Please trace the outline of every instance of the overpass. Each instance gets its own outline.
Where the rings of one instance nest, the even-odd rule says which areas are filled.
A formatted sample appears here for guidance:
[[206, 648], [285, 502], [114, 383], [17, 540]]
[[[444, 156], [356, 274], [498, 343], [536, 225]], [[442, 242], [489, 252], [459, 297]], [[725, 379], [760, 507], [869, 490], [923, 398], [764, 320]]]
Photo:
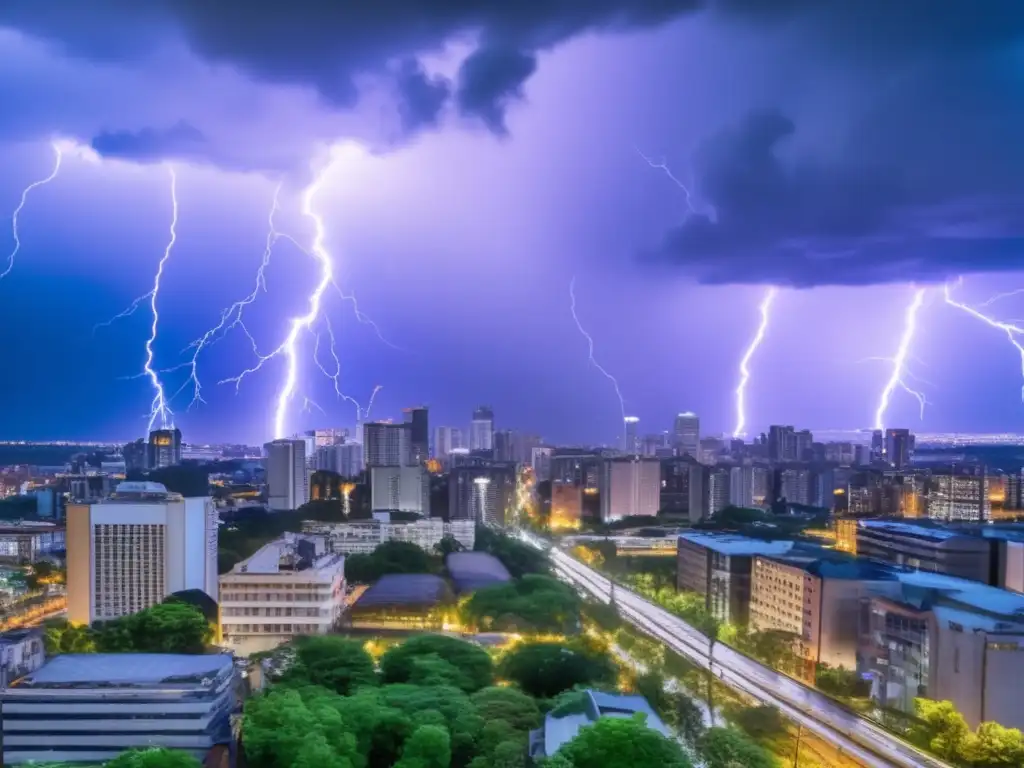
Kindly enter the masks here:
[[952, 768], [949, 764], [921, 751], [826, 695], [762, 664], [721, 643], [715, 643], [681, 619], [604, 576], [538, 537], [520, 530], [516, 535], [530, 545], [547, 552], [558, 577], [606, 603], [614, 602], [621, 617], [699, 667], [710, 670], [729, 686], [763, 703], [777, 707], [783, 714], [822, 738], [835, 744], [844, 752], [870, 768]]

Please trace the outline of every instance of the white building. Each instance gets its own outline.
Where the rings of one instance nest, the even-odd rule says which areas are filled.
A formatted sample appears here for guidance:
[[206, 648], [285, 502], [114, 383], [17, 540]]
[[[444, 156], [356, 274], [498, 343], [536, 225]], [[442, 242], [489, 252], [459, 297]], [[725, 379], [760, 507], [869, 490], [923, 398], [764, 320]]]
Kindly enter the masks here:
[[299, 635], [327, 634], [342, 614], [344, 586], [344, 556], [327, 552], [325, 538], [286, 533], [283, 537], [264, 546], [251, 557], [235, 565], [230, 572], [220, 576], [220, 605], [222, 642], [242, 655], [271, 649]]
[[749, 508], [753, 506], [754, 468], [749, 465], [732, 467], [730, 471], [730, 488], [728, 498], [729, 504], [740, 507]]
[[287, 511], [297, 509], [309, 500], [309, 476], [306, 458], [306, 439], [278, 439], [266, 444], [267, 467], [268, 505], [271, 511]]
[[320, 447], [316, 450], [315, 465], [316, 470], [325, 470], [337, 473], [344, 478], [355, 478], [361, 474], [363, 467], [363, 445], [355, 442], [348, 442]]
[[471, 520], [457, 520], [447, 523], [437, 518], [431, 518], [408, 522], [393, 522], [387, 513], [374, 513], [374, 520], [365, 522], [336, 524], [311, 522], [303, 523], [303, 531], [326, 536], [328, 550], [337, 554], [370, 554], [381, 544], [390, 541], [400, 541], [412, 543], [429, 552], [446, 537], [453, 538], [468, 550], [472, 550], [475, 543], [475, 522]]
[[371, 511], [391, 511], [395, 510], [428, 516], [430, 512], [430, 475], [424, 467], [416, 466], [395, 467], [391, 466], [372, 466], [370, 470], [371, 496]]
[[461, 428], [440, 426], [434, 429], [434, 442], [433, 446], [432, 457], [439, 459], [445, 459], [455, 449], [465, 448], [463, 434]]
[[533, 446], [531, 453], [531, 465], [537, 482], [549, 481], [552, 479], [551, 470], [551, 460], [553, 449], [548, 446]]
[[391, 467], [406, 466], [411, 465], [411, 451], [410, 430], [407, 424], [395, 424], [387, 422], [373, 422], [364, 424], [364, 459], [367, 467], [387, 466]]
[[656, 516], [660, 506], [661, 462], [656, 458], [630, 458], [605, 460], [601, 477], [601, 518], [604, 523], [632, 516]]
[[675, 419], [673, 431], [673, 445], [680, 454], [686, 454], [698, 459], [700, 451], [700, 424], [699, 417], [694, 412], [684, 412], [678, 414]]
[[639, 418], [634, 416], [627, 416], [624, 420], [623, 452], [638, 455], [641, 453], [641, 448], [638, 433], [638, 426]]
[[494, 421], [493, 410], [488, 406], [482, 406], [474, 410], [470, 428], [470, 442], [469, 449], [474, 450], [493, 450], [493, 443]]
[[216, 601], [218, 597], [217, 574], [218, 517], [210, 497], [187, 498], [169, 492], [158, 482], [122, 482], [108, 499], [92, 504], [68, 504], [66, 524], [68, 617], [74, 623], [90, 623], [136, 613], [160, 602], [172, 593], [188, 589], [200, 589]]

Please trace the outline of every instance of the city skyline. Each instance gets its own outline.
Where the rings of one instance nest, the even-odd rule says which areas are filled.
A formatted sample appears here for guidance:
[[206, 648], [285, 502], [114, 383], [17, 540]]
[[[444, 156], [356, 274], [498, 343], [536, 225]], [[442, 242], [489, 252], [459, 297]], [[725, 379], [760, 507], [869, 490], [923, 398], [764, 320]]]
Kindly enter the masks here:
[[[263, 442], [322, 424], [352, 426], [358, 413], [400, 419], [403, 407], [430, 402], [432, 425], [467, 426], [475, 406], [493, 405], [496, 427], [543, 433], [552, 443], [618, 443], [623, 413], [640, 418], [639, 434], [668, 430], [676, 412], [695, 410], [706, 434], [732, 434], [740, 423], [736, 392], [745, 373], [743, 431], [752, 436], [777, 423], [866, 430], [881, 423], [922, 432], [1022, 432], [1020, 332], [979, 318], [979, 311], [1004, 323], [1024, 314], [1017, 275], [1023, 157], [1015, 145], [1024, 116], [1013, 96], [1023, 15], [1007, 2], [973, 25], [970, 5], [954, 2], [919, 23], [881, 3], [823, 4], [813, 13], [796, 3], [752, 17], [737, 3], [610, 4], [569, 19], [531, 8], [513, 22], [484, 2], [477, 17], [439, 19], [430, 38], [371, 23], [357, 52], [316, 34], [307, 49], [268, 53], [249, 38], [230, 44], [219, 12], [178, 17], [171, 7], [108, 19], [110, 28], [147, 44], [109, 47], [103, 23], [58, 25], [31, 10], [0, 12], [7, 100], [26, 107], [0, 121], [0, 209], [18, 216], [0, 240], [0, 355], [13, 374], [0, 379], [3, 439], [122, 439], [147, 432], [155, 380], [144, 371], [151, 340], [152, 372], [167, 392], [175, 423], [192, 442]], [[265, 22], [296, 33], [347, 21], [311, 7], [307, 19], [274, 10]], [[877, 33], [870, 62], [861, 32], [867, 26]], [[617, 379], [618, 395], [591, 360]]]

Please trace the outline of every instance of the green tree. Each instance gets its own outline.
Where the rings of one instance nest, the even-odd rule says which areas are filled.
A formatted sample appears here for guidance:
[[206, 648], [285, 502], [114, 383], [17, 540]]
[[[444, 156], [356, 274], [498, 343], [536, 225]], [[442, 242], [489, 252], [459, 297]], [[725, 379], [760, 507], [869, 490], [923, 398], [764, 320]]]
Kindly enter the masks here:
[[741, 707], [731, 717], [732, 722], [755, 740], [761, 742], [775, 738], [785, 733], [787, 729], [786, 723], [782, 715], [777, 708], [768, 705], [753, 707]]
[[182, 603], [168, 602], [155, 605], [138, 613], [116, 620], [126, 622], [134, 652], [199, 654], [204, 652], [212, 640], [213, 629], [203, 614], [196, 607]]
[[968, 737], [970, 730], [965, 720], [950, 701], [935, 701], [917, 697], [914, 702], [918, 722], [912, 727], [909, 735], [911, 740], [918, 745], [944, 759], [952, 760], [961, 754]]
[[164, 748], [148, 748], [150, 749], [131, 750], [124, 752], [105, 764], [105, 768], [201, 768], [201, 763], [191, 755], [183, 751]]
[[385, 574], [435, 573], [440, 570], [441, 564], [440, 558], [430, 555], [417, 545], [409, 542], [397, 541], [389, 541], [381, 544], [371, 554], [360, 554], [348, 556], [345, 563], [346, 577], [350, 582], [361, 583], [373, 583]]
[[295, 658], [282, 676], [282, 682], [297, 684], [306, 683], [322, 686], [343, 695], [348, 695], [361, 686], [378, 684], [373, 660], [360, 642], [339, 636], [324, 635], [299, 638], [295, 643]]
[[442, 538], [434, 547], [438, 555], [445, 558], [450, 554], [464, 550], [465, 548], [460, 542], [450, 535]]
[[523, 643], [510, 651], [501, 659], [500, 672], [503, 677], [514, 682], [525, 692], [538, 698], [548, 698], [577, 686], [609, 684], [616, 680], [616, 668], [607, 654], [599, 654], [578, 644], [542, 643]]
[[569, 633], [578, 630], [582, 601], [571, 588], [551, 577], [539, 575], [527, 575], [516, 581], [477, 590], [463, 606], [461, 612], [463, 622], [484, 631]]
[[816, 667], [815, 685], [821, 690], [834, 696], [842, 697], [859, 698], [867, 697], [870, 693], [870, 682], [863, 679], [853, 670], [847, 669], [841, 666], [835, 667], [820, 662]]
[[[594, 724], [582, 728], [574, 739], [561, 747], [556, 756], [574, 768], [595, 768], [655, 766], [659, 768], [690, 768], [691, 763], [677, 743], [667, 738], [657, 731], [647, 727], [643, 715], [638, 714], [630, 718], [600, 718]], [[547, 765], [565, 765], [566, 764], [550, 760]]]
[[337, 760], [328, 764], [329, 768], [347, 768], [357, 756], [357, 740], [344, 724], [337, 708], [331, 706], [330, 699], [318, 696], [305, 701], [297, 690], [287, 689], [272, 689], [269, 693], [251, 698], [246, 704], [245, 713], [244, 745], [247, 763], [254, 768], [293, 768], [301, 759], [305, 761], [320, 757], [326, 753], [318, 747], [312, 751], [305, 745], [312, 740], [317, 743], [322, 739]]
[[741, 732], [730, 728], [713, 727], [707, 730], [698, 742], [697, 747], [707, 768], [733, 768], [738, 765], [747, 768], [776, 768], [777, 762], [772, 754], [754, 742]]
[[644, 697], [665, 723], [673, 728], [685, 739], [692, 744], [697, 741], [704, 731], [703, 717], [699, 708], [690, 697], [680, 691], [666, 691], [664, 678], [659, 673], [647, 673], [638, 677], [636, 681], [636, 692]]
[[461, 688], [469, 693], [490, 685], [493, 679], [493, 667], [491, 658], [485, 650], [473, 644], [442, 635], [422, 635], [411, 638], [400, 645], [393, 646], [380, 658], [380, 669], [384, 683], [399, 683], [408, 682], [414, 677], [416, 659], [435, 655], [462, 672], [464, 677]]
[[422, 725], [413, 732], [406, 743], [400, 760], [394, 768], [448, 768], [451, 763], [452, 753], [449, 733], [442, 727], [434, 725]]
[[495, 686], [482, 689], [471, 696], [471, 700], [480, 716], [487, 722], [499, 720], [509, 723], [514, 729], [525, 732], [538, 727], [542, 721], [541, 714], [535, 700], [514, 688]]
[[474, 550], [487, 552], [501, 561], [514, 579], [518, 579], [528, 574], [550, 574], [550, 564], [545, 554], [522, 542], [485, 526], [478, 526], [476, 530]]
[[90, 627], [83, 625], [74, 625], [64, 619], [53, 619], [44, 623], [44, 646], [48, 656], [64, 653], [91, 653], [96, 652], [96, 642], [94, 634]]
[[960, 754], [965, 761], [976, 768], [995, 768], [1003, 766], [1024, 766], [1024, 737], [1020, 730], [1007, 728], [995, 722], [986, 722], [980, 724], [976, 732], [968, 736], [961, 747]]

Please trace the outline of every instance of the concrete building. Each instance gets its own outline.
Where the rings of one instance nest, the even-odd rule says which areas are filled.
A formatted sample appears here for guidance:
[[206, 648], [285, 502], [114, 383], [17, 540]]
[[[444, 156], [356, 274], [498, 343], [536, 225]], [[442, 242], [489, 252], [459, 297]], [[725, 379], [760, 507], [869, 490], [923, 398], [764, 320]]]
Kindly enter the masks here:
[[1020, 705], [1020, 682], [1024, 674], [1024, 596], [975, 582], [922, 571], [898, 573], [899, 591], [894, 595], [866, 597], [863, 602], [859, 652], [861, 663], [858, 671], [872, 679], [871, 697], [882, 706], [913, 712], [913, 700], [918, 697], [951, 701], [972, 729], [984, 721], [993, 721], [1009, 728], [1024, 728], [1024, 709]]
[[749, 616], [753, 559], [759, 555], [781, 555], [790, 551], [795, 544], [788, 540], [765, 541], [731, 534], [709, 533], [687, 533], [679, 537], [677, 552], [677, 590], [694, 592], [704, 597], [708, 611], [718, 620], [746, 626]]
[[44, 630], [40, 627], [33, 627], [11, 630], [0, 634], [0, 692], [14, 681], [39, 669], [45, 662]]
[[632, 516], [655, 516], [659, 512], [661, 485], [661, 462], [656, 459], [630, 457], [632, 458], [608, 459], [604, 461], [600, 487], [601, 517], [602, 522], [609, 522]]
[[700, 421], [698, 415], [690, 411], [677, 414], [673, 425], [672, 440], [673, 445], [678, 455], [689, 455], [697, 459], [700, 445]]
[[516, 486], [516, 474], [514, 465], [487, 465], [483, 466], [462, 466], [453, 468], [449, 476], [449, 517], [451, 521], [463, 520], [504, 525], [514, 507]]
[[162, 484], [148, 482], [122, 482], [108, 499], [92, 504], [68, 504], [66, 524], [68, 617], [73, 622], [87, 624], [135, 613], [158, 603], [174, 592], [198, 588], [216, 601], [218, 597], [217, 573], [218, 517], [210, 497], [187, 498], [168, 492]]
[[474, 410], [470, 428], [470, 442], [468, 447], [474, 451], [493, 451], [494, 416], [492, 408], [488, 406], [481, 406]]
[[410, 466], [412, 453], [410, 438], [411, 434], [406, 424], [395, 424], [388, 422], [373, 422], [364, 424], [364, 459], [367, 467], [389, 467]]
[[268, 506], [271, 511], [289, 511], [297, 509], [309, 500], [309, 472], [307, 466], [306, 441], [302, 439], [279, 439], [265, 444], [267, 474]]
[[558, 483], [552, 483], [551, 492], [551, 503], [550, 526], [552, 530], [574, 530], [580, 527], [583, 515], [583, 489], [574, 484]]
[[187, 752], [201, 762], [216, 745], [229, 749], [233, 739], [230, 718], [236, 706], [237, 676], [231, 654], [188, 655], [131, 653], [127, 654], [61, 654], [1, 692], [4, 764], [34, 763], [104, 764], [127, 750], [163, 747]]
[[320, 470], [325, 470], [337, 473], [343, 478], [348, 479], [357, 478], [362, 472], [364, 466], [362, 444], [355, 442], [338, 443], [317, 448], [315, 456], [315, 469]]
[[220, 576], [221, 641], [243, 655], [272, 649], [296, 636], [328, 633], [341, 617], [344, 587], [344, 556], [327, 552], [324, 537], [286, 534], [279, 539], [265, 545], [251, 557], [235, 565], [230, 572]]
[[779, 471], [778, 478], [779, 487], [778, 492], [779, 497], [792, 504], [807, 505], [811, 504], [812, 474], [810, 468], [790, 467]]
[[475, 543], [475, 520], [457, 520], [447, 523], [438, 518], [431, 518], [413, 521], [392, 521], [387, 513], [374, 513], [374, 519], [369, 521], [337, 524], [313, 522], [303, 522], [303, 532], [325, 536], [328, 551], [338, 554], [370, 554], [381, 544], [388, 541], [400, 541], [412, 543], [431, 553], [444, 537], [453, 538], [467, 550], [472, 550]]
[[935, 473], [931, 475], [928, 486], [927, 516], [932, 519], [946, 521], [986, 522], [991, 518], [991, 503], [989, 495], [989, 479], [986, 475], [946, 474]]
[[992, 547], [988, 541], [967, 531], [904, 522], [875, 520], [859, 520], [856, 534], [856, 552], [860, 556], [895, 565], [974, 580], [988, 584], [992, 573]]
[[0, 562], [21, 565], [33, 563], [39, 559], [66, 550], [65, 528], [61, 525], [45, 522], [26, 522], [0, 524]]
[[180, 429], [175, 428], [161, 429], [151, 431], [149, 435], [147, 469], [151, 470], [174, 466], [181, 464], [182, 445]]
[[798, 637], [794, 650], [805, 662], [804, 675], [813, 680], [815, 665], [819, 663], [856, 670], [861, 600], [867, 595], [876, 594], [894, 585], [893, 570], [883, 565], [822, 550], [796, 547], [786, 554], [772, 556], [754, 556], [751, 583], [750, 626], [756, 631], [777, 630], [794, 634]]
[[429, 431], [428, 408], [423, 406], [404, 409], [405, 425], [409, 431], [410, 463], [421, 467], [429, 457]]
[[641, 455], [641, 446], [638, 431], [639, 418], [634, 416], [626, 416], [624, 420], [624, 428], [622, 449], [625, 453], [637, 456]]
[[891, 429], [885, 430], [885, 446], [884, 451], [885, 461], [896, 470], [901, 470], [909, 468], [913, 449], [913, 437], [908, 429]]
[[661, 467], [660, 510], [680, 514], [690, 514], [690, 479], [692, 466], [698, 466], [695, 458], [688, 456], [661, 459]]
[[553, 451], [552, 447], [542, 446], [534, 446], [531, 450], [530, 462], [537, 482], [551, 481], [552, 477], [551, 460]]
[[466, 448], [462, 429], [455, 427], [443, 427], [437, 427], [434, 431], [434, 445], [431, 453], [432, 457], [442, 460], [446, 459], [453, 450]]
[[426, 469], [421, 465], [415, 466], [370, 466], [371, 508], [372, 512], [385, 511], [395, 511], [410, 512], [425, 516], [430, 515], [430, 477]]

